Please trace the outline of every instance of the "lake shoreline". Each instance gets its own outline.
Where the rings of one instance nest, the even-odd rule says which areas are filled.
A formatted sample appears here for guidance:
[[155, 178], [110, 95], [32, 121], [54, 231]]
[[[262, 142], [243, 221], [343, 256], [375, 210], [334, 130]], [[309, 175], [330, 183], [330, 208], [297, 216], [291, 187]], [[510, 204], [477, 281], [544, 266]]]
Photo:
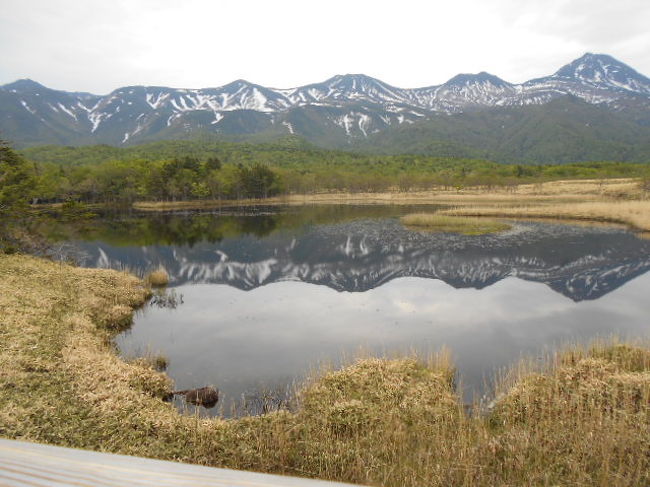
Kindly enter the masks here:
[[[427, 191], [395, 191], [374, 193], [352, 192], [329, 192], [281, 195], [262, 199], [158, 201], [138, 201], [125, 205], [112, 205], [107, 203], [83, 204], [75, 210], [98, 211], [105, 209], [131, 209], [143, 212], [209, 211], [264, 207], [335, 205], [445, 205], [453, 208], [442, 210], [442, 214], [454, 216], [489, 217], [532, 219], [546, 219], [566, 221], [623, 224], [635, 230], [650, 232], [650, 194], [641, 187], [639, 178], [616, 178], [611, 179], [560, 180], [534, 184], [523, 184], [505, 188], [492, 188], [470, 187], [461, 189], [437, 188]], [[31, 205], [34, 212], [67, 211], [63, 203]]]
[[[208, 199], [161, 201], [136, 201], [132, 203], [80, 203], [85, 209], [122, 208], [132, 208], [143, 211], [160, 211], [214, 209], [235, 207], [334, 204], [395, 204], [400, 205], [423, 204], [452, 204], [501, 203], [508, 204], [613, 200], [624, 199], [647, 199], [648, 193], [640, 188], [640, 180], [633, 178], [616, 178], [604, 180], [587, 179], [581, 180], [559, 180], [534, 184], [529, 183], [504, 187], [469, 187], [457, 189], [446, 187], [438, 187], [423, 191], [349, 192], [326, 191], [313, 193], [289, 194], [257, 199]], [[64, 203], [38, 203], [31, 206], [33, 210], [55, 210], [64, 208]]]
[[237, 207], [272, 206], [331, 205], [402, 205], [433, 204], [457, 207], [439, 212], [446, 215], [484, 217], [523, 218], [622, 224], [637, 230], [650, 232], [650, 200], [647, 193], [641, 190], [637, 180], [629, 178], [606, 180], [565, 180], [533, 185], [527, 184], [499, 191], [470, 188], [461, 191], [438, 189], [432, 191], [373, 193], [324, 193], [300, 195], [287, 195], [258, 200], [147, 202], [137, 202], [132, 205], [134, 209], [147, 212], [157, 212], [191, 210], [210, 210]]
[[169, 379], [144, 358], [128, 363], [119, 358], [111, 341], [115, 333], [129, 326], [133, 311], [144, 303], [150, 292], [141, 280], [122, 272], [80, 268], [22, 255], [0, 255], [0, 307], [4, 315], [1, 387], [0, 392], [0, 434], [4, 437], [105, 451], [218, 466], [382, 485], [438, 485], [469, 483], [476, 485], [553, 481], [586, 481], [616, 485], [640, 485], [650, 480], [650, 460], [646, 455], [650, 426], [647, 405], [650, 401], [650, 350], [645, 346], [596, 346], [589, 350], [575, 348], [553, 358], [548, 368], [540, 371], [520, 369], [511, 382], [503, 383], [502, 393], [484, 417], [467, 416], [453, 384], [453, 366], [444, 352], [424, 361], [411, 357], [391, 359], [362, 358], [339, 371], [323, 371], [299, 391], [299, 401], [291, 410], [232, 420], [184, 417], [161, 399], [172, 388]]
[[160, 212], [180, 210], [214, 210], [224, 208], [266, 206], [340, 205], [403, 205], [426, 204], [473, 204], [487, 201], [508, 204], [519, 201], [534, 203], [565, 201], [584, 201], [585, 197], [577, 195], [569, 195], [561, 197], [550, 195], [515, 195], [507, 193], [489, 193], [417, 192], [402, 193], [396, 192], [386, 193], [327, 193], [286, 195], [261, 199], [162, 201], [158, 202], [150, 201], [133, 202], [132, 207], [141, 211]]

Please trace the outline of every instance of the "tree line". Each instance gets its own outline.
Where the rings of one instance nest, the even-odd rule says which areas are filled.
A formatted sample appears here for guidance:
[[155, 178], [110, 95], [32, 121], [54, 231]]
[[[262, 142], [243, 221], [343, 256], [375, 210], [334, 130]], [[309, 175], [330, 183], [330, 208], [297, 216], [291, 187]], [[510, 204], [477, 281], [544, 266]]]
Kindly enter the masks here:
[[129, 204], [135, 201], [164, 201], [262, 198], [291, 193], [305, 194], [324, 191], [372, 192], [391, 191], [418, 191], [441, 187], [460, 190], [466, 187], [481, 187], [487, 189], [513, 187], [518, 184], [569, 178], [649, 177], [649, 164], [604, 162], [551, 165], [503, 164], [485, 160], [420, 156], [416, 155], [384, 156], [326, 150], [292, 144], [247, 144], [225, 143], [205, 147], [196, 143], [171, 141], [128, 149], [110, 148], [106, 146], [82, 147], [57, 147], [28, 149], [21, 156], [5, 144], [0, 144], [0, 206], [11, 200], [48, 203], [67, 202]]
[[219, 159], [214, 157], [202, 161], [197, 158], [187, 156], [170, 160], [150, 161], [145, 160], [111, 161], [99, 164], [67, 167], [63, 165], [47, 164], [36, 166], [37, 182], [33, 192], [35, 198], [42, 202], [73, 201], [92, 203], [130, 203], [138, 200], [169, 201], [204, 199], [229, 199], [264, 198], [276, 195], [284, 190], [278, 172], [263, 163], [223, 165]]

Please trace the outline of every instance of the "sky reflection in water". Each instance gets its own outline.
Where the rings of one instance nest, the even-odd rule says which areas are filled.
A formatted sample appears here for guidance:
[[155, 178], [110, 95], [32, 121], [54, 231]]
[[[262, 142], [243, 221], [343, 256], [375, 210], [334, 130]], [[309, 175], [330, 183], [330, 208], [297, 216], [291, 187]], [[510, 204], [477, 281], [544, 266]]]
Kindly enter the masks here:
[[338, 363], [345, 357], [352, 358], [361, 350], [383, 354], [417, 351], [425, 354], [445, 346], [450, 348], [462, 379], [465, 398], [469, 400], [497, 368], [506, 366], [525, 354], [536, 354], [552, 345], [616, 333], [625, 336], [643, 336], [649, 329], [646, 301], [650, 284], [650, 275], [646, 274], [598, 300], [576, 303], [542, 284], [508, 278], [484, 289], [455, 289], [441, 281], [421, 278], [400, 278], [364, 293], [338, 292], [327, 287], [294, 282], [274, 283], [249, 292], [224, 285], [209, 284], [185, 285], [175, 290], [183, 296], [184, 304], [174, 311], [150, 307], [139, 316], [133, 329], [118, 340], [119, 348], [127, 355], [137, 355], [147, 351], [162, 351], [170, 360], [169, 372], [179, 389], [214, 384], [223, 391], [226, 404], [258, 389], [281, 389], [322, 362]]

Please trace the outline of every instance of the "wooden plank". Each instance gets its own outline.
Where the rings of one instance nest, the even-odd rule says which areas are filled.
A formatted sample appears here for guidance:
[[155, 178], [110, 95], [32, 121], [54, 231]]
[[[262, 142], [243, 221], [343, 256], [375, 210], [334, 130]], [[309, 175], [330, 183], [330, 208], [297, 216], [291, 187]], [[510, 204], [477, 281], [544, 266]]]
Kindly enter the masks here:
[[50, 487], [72, 486], [79, 487], [145, 486], [176, 487], [180, 486], [193, 487], [209, 486], [214, 487], [350, 487], [350, 484], [338, 483], [209, 467], [74, 449], [10, 440], [0, 439], [0, 486], [5, 487], [23, 486]]

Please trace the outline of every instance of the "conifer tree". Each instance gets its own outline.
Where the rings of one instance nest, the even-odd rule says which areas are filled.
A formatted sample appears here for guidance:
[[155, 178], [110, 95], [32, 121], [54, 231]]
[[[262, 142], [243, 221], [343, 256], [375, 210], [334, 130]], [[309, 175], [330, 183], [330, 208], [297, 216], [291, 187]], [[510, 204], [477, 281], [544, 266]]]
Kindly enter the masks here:
[[24, 208], [28, 203], [33, 192], [35, 183], [34, 170], [26, 160], [20, 156], [5, 142], [0, 140], [0, 215], [6, 217], [17, 210]]

